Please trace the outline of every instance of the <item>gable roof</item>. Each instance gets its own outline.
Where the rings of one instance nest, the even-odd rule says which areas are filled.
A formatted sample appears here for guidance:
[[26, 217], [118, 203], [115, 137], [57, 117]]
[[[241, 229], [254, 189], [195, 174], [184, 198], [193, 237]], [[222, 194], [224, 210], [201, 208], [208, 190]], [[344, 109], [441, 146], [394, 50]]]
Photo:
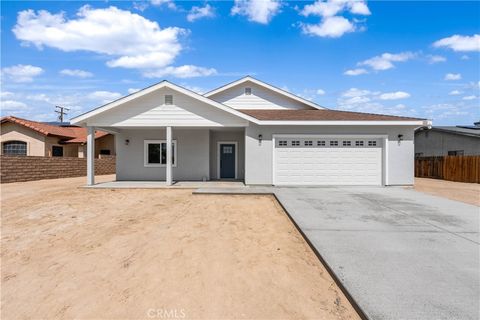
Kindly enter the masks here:
[[453, 126], [435, 126], [430, 129], [430, 130], [435, 131], [461, 135], [475, 137], [480, 138], [480, 127], [476, 127], [472, 126], [473, 127]]
[[314, 109], [327, 109], [313, 102], [298, 96], [287, 91], [274, 86], [254, 78], [250, 76], [247, 76], [240, 79], [227, 84], [216, 89], [210, 91], [204, 94], [205, 97], [211, 97], [214, 95], [246, 82], [251, 82], [266, 89], [273, 91], [281, 95], [302, 103]]
[[[40, 122], [25, 119], [13, 116], [5, 116], [7, 117], [2, 117], [0, 123], [4, 123], [9, 122], [17, 124], [23, 126], [39, 133], [46, 136], [57, 136], [65, 139], [66, 143], [86, 143], [87, 132], [86, 128], [83, 128], [75, 126], [58, 126]], [[100, 131], [96, 131], [95, 138], [99, 138], [109, 134], [106, 132]]]
[[263, 121], [400, 121], [407, 120], [416, 121], [420, 120], [422, 121], [427, 119], [378, 114], [364, 113], [346, 111], [330, 110], [283, 110], [249, 109], [243, 109], [239, 111]]
[[208, 98], [195, 92], [165, 80], [131, 94], [123, 97], [82, 114], [70, 120], [72, 124], [82, 124], [88, 119], [130, 101], [153, 92], [162, 88], [168, 88], [176, 91], [210, 105], [216, 108], [224, 111], [249, 121], [255, 121], [255, 119], [246, 114], [243, 113], [225, 105]]

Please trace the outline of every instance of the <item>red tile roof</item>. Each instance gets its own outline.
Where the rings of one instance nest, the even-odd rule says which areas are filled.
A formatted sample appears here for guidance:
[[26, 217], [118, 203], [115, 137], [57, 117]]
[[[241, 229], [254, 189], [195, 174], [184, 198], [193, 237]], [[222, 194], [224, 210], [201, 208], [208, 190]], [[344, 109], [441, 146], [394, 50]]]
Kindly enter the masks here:
[[239, 110], [240, 111], [259, 120], [270, 121], [407, 121], [426, 120], [417, 118], [377, 114], [343, 111], [323, 109], [319, 110], [279, 110], [245, 109]]
[[[31, 129], [37, 132], [47, 136], [56, 136], [65, 138], [65, 143], [86, 143], [87, 132], [86, 128], [79, 127], [75, 126], [69, 126], [63, 127], [25, 119], [20, 118], [12, 116], [5, 116], [7, 117], [2, 117], [0, 123], [10, 122], [18, 124]], [[99, 138], [104, 136], [109, 133], [101, 131], [96, 131], [95, 138]]]

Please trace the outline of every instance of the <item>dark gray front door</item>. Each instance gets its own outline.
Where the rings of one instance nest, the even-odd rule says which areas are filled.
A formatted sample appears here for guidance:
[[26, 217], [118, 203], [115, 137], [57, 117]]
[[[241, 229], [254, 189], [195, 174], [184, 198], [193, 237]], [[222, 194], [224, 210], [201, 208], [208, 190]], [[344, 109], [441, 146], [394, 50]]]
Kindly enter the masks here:
[[236, 155], [235, 144], [220, 144], [220, 179], [235, 179], [235, 161]]

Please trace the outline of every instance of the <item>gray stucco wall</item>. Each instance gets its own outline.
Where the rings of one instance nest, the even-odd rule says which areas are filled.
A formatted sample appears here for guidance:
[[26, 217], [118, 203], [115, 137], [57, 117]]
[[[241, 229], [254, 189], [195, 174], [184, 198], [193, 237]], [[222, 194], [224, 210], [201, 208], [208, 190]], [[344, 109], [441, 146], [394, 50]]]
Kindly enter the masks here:
[[448, 151], [464, 150], [464, 155], [480, 155], [480, 136], [479, 138], [456, 134], [431, 130], [423, 130], [415, 133], [415, 153], [422, 153], [422, 156], [443, 156], [448, 155]]
[[[165, 129], [138, 129], [136, 130], [122, 130], [121, 133], [116, 135], [117, 166], [116, 170], [117, 180], [165, 180], [165, 167], [144, 167], [144, 140], [164, 140], [166, 136]], [[208, 129], [177, 129], [173, 128], [173, 139], [177, 141], [177, 166], [173, 168], [173, 180], [201, 180], [204, 178], [208, 179], [210, 167], [209, 159], [210, 137]], [[128, 145], [124, 144], [126, 139], [130, 141]]]
[[[387, 144], [388, 152], [388, 158], [385, 163], [387, 168], [382, 169], [388, 171], [387, 180], [385, 184], [392, 185], [412, 185], [414, 181], [414, 131], [415, 127], [411, 126], [313, 126], [297, 127], [299, 126], [260, 126], [253, 124], [246, 128], [245, 153], [245, 183], [250, 184], [271, 185], [273, 177], [272, 165], [273, 157], [272, 134], [336, 134], [340, 135], [345, 134], [369, 134], [388, 135], [388, 140]], [[398, 135], [403, 134], [403, 141], [398, 142]], [[258, 134], [262, 134], [262, 142], [260, 143], [258, 139]]]
[[210, 131], [210, 179], [218, 179], [217, 174], [217, 169], [218, 153], [217, 142], [222, 141], [236, 141], [238, 144], [237, 156], [238, 158], [238, 179], [244, 179], [245, 175], [245, 133], [243, 128], [235, 131], [216, 131], [214, 130]]

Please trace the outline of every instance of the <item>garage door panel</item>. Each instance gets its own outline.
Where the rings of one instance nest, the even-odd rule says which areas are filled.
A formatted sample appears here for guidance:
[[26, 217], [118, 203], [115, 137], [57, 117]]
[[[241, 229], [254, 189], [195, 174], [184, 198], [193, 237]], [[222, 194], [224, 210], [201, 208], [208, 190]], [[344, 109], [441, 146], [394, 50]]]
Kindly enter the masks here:
[[326, 138], [308, 138], [291, 138], [285, 139], [279, 138], [276, 142], [275, 151], [275, 184], [284, 185], [294, 184], [299, 185], [381, 185], [382, 151], [380, 140], [368, 138], [364, 139]]

